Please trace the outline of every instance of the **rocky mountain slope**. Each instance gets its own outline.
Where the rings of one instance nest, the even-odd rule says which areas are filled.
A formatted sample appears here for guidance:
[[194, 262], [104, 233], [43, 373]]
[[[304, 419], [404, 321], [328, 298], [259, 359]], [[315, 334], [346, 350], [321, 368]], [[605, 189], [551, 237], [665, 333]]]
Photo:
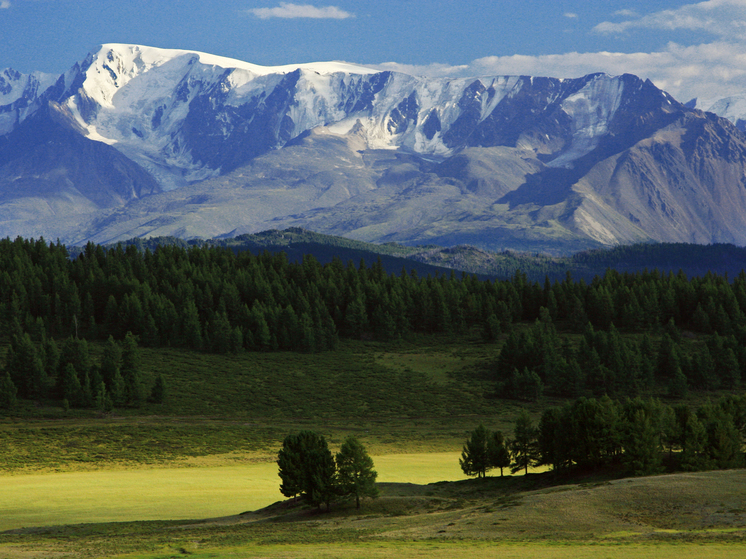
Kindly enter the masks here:
[[452, 245], [466, 243], [493, 249], [512, 248], [561, 252], [647, 240], [746, 244], [746, 139], [730, 121], [683, 105], [655, 86], [636, 77], [595, 74], [576, 79], [521, 77], [485, 77], [469, 79], [430, 79], [340, 63], [319, 63], [268, 68], [197, 52], [106, 44], [58, 78], [5, 72], [0, 83], [0, 235], [53, 236], [72, 243], [161, 235], [216, 237], [293, 226], [364, 240]]

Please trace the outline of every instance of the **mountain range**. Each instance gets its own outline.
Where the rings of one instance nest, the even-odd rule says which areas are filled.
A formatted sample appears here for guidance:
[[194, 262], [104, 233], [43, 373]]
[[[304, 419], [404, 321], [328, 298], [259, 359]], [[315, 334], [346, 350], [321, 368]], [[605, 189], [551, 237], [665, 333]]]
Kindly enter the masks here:
[[[59, 76], [0, 72], [0, 236], [59, 238], [66, 243], [109, 242], [135, 237], [229, 237], [270, 229], [296, 227], [371, 242], [476, 246], [492, 250], [511, 249], [564, 253], [596, 247], [649, 241], [746, 244], [746, 138], [736, 100], [682, 103], [638, 76], [594, 74], [575, 79], [516, 76], [433, 79], [336, 62], [266, 67], [198, 52], [107, 43]], [[699, 109], [706, 107], [732, 119]]]

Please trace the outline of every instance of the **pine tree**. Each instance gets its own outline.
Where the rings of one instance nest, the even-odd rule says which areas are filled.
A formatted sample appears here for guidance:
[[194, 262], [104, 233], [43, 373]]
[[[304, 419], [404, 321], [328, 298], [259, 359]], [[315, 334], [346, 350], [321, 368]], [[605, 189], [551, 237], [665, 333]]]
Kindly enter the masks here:
[[103, 354], [101, 358], [100, 371], [103, 380], [110, 391], [113, 385], [116, 374], [120, 372], [121, 362], [121, 347], [110, 335], [104, 347]]
[[60, 383], [62, 391], [61, 394], [63, 401], [67, 401], [70, 406], [75, 407], [83, 405], [83, 395], [80, 380], [76, 371], [72, 363], [67, 363], [64, 368], [61, 376]]
[[511, 465], [511, 459], [509, 450], [510, 442], [505, 438], [500, 430], [492, 433], [488, 440], [488, 456], [489, 468], [499, 468], [501, 477], [503, 476], [503, 470]]
[[80, 406], [81, 402], [64, 395], [65, 389], [64, 384], [65, 372], [66, 366], [71, 364], [78, 377], [78, 383], [90, 370], [92, 365], [90, 357], [88, 345], [86, 340], [69, 337], [62, 347], [58, 364], [57, 385], [57, 393], [60, 398], [67, 398], [71, 406]]
[[373, 461], [362, 444], [355, 437], [351, 436], [345, 440], [336, 456], [337, 476], [339, 491], [342, 495], [353, 495], [356, 500], [356, 508], [360, 509], [360, 498], [365, 497], [376, 498], [379, 493], [375, 483], [378, 473], [373, 469], [374, 465]]
[[124, 381], [125, 390], [127, 403], [134, 406], [139, 406], [142, 402], [144, 398], [141, 374], [140, 355], [136, 337], [129, 331], [122, 342], [122, 356], [121, 375]]
[[486, 473], [490, 466], [488, 443], [490, 434], [486, 428], [480, 424], [470, 435], [463, 447], [462, 454], [459, 463], [464, 474], [481, 478], [485, 477]]
[[687, 410], [683, 432], [682, 450], [680, 456], [680, 460], [679, 464], [680, 468], [686, 471], [698, 471], [707, 469], [713, 466], [707, 455], [707, 448], [708, 440], [706, 428], [698, 418], [697, 415], [692, 413]]
[[191, 349], [198, 350], [202, 348], [203, 341], [201, 324], [200, 323], [198, 310], [193, 299], [188, 299], [183, 309], [181, 330], [182, 334], [180, 341], [182, 345]]
[[99, 411], [108, 413], [112, 411], [113, 407], [113, 403], [111, 398], [107, 390], [104, 382], [100, 381], [97, 386], [95, 393], [95, 406]]
[[349, 303], [345, 315], [345, 330], [348, 335], [353, 338], [360, 338], [367, 326], [367, 318], [365, 304], [363, 296], [358, 292]]
[[11, 409], [15, 404], [17, 391], [16, 387], [11, 378], [9, 373], [7, 371], [3, 373], [0, 373], [0, 408], [5, 409]]
[[281, 479], [280, 491], [284, 496], [295, 498], [303, 492], [304, 470], [302, 452], [301, 439], [302, 433], [296, 435], [292, 434], [285, 437], [282, 448], [278, 453], [277, 463], [279, 470], [278, 474]]
[[111, 399], [114, 405], [119, 406], [123, 406], [127, 404], [127, 390], [125, 382], [118, 368], [115, 372], [109, 391]]
[[14, 337], [11, 342], [11, 346], [6, 356], [6, 369], [18, 391], [18, 395], [23, 398], [39, 398], [45, 395], [47, 388], [47, 375], [35, 345], [28, 334], [24, 334], [19, 337]]
[[208, 328], [210, 339], [210, 350], [215, 353], [222, 354], [228, 353], [231, 349], [231, 340], [232, 328], [227, 316], [224, 312], [220, 312], [215, 315]]
[[529, 467], [538, 464], [539, 458], [537, 439], [537, 431], [533, 424], [531, 418], [524, 409], [515, 420], [514, 437], [511, 444], [511, 452], [513, 460], [511, 467], [511, 472], [516, 473], [522, 469], [527, 475]]
[[624, 411], [624, 460], [631, 472], [635, 475], [649, 475], [661, 472], [661, 452], [660, 429], [658, 425], [659, 419], [656, 415], [656, 406], [651, 402], [646, 403], [638, 399], [628, 403]]
[[313, 505], [319, 506], [325, 502], [328, 510], [331, 502], [337, 491], [335, 462], [324, 437], [310, 431], [303, 431], [296, 435], [288, 435], [283, 442], [283, 448], [279, 451], [277, 463], [279, 468], [279, 475], [282, 481], [280, 489], [284, 496], [294, 496], [300, 494], [304, 500]]

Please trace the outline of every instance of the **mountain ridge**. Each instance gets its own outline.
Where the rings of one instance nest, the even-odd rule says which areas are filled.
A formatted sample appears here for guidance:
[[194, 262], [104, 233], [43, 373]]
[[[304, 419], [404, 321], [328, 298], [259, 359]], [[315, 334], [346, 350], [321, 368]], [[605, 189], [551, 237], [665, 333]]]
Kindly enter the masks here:
[[[571, 79], [518, 76], [431, 79], [337, 62], [265, 67], [192, 51], [107, 43], [53, 81], [48, 76], [22, 88], [24, 77], [15, 75], [14, 87], [0, 85], [0, 146], [37, 113], [66, 114], [68, 127], [86, 141], [110, 147], [132, 163], [113, 166], [121, 177], [73, 185], [80, 192], [93, 188], [105, 192], [123, 176], [150, 175], [143, 188], [104, 207], [85, 195], [51, 224], [30, 214], [24, 229], [47, 235], [52, 230], [70, 243], [107, 242], [137, 236], [215, 237], [295, 226], [367, 241], [474, 245], [493, 250], [507, 248], [561, 252], [640, 241], [746, 243], [746, 138], [729, 122], [685, 106], [649, 82], [632, 75], [593, 74]], [[25, 196], [9, 186], [18, 179], [19, 155], [8, 148], [0, 154], [0, 185], [9, 206]], [[95, 175], [96, 162], [84, 149], [66, 154], [71, 165]], [[0, 220], [0, 234], [15, 234], [19, 220]], [[30, 167], [24, 174], [32, 184], [36, 176]]]

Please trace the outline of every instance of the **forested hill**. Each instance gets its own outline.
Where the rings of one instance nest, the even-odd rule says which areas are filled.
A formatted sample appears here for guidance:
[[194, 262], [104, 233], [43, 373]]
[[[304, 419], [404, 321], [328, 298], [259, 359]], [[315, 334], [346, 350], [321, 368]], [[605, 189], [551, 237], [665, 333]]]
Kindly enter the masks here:
[[659, 243], [655, 244], [641, 244], [617, 247], [612, 249], [585, 251], [565, 259], [574, 275], [587, 277], [588, 274], [599, 275], [609, 268], [622, 272], [637, 272], [645, 269], [676, 273], [680, 270], [690, 277], [697, 276], [701, 277], [709, 273], [734, 277], [746, 268], [746, 248], [727, 244], [700, 245], [683, 243]]
[[[397, 274], [404, 268], [409, 271], [414, 270], [421, 276], [440, 274], [454, 270], [475, 274], [481, 279], [510, 279], [519, 270], [529, 281], [563, 280], [569, 271], [575, 280], [583, 279], [589, 283], [595, 276], [603, 276], [608, 269], [631, 272], [654, 270], [677, 273], [682, 270], [688, 277], [703, 276], [709, 272], [733, 278], [746, 268], [746, 249], [729, 244], [701, 245], [681, 243], [648, 243], [585, 251], [566, 257], [553, 257], [541, 254], [520, 253], [511, 251], [491, 252], [468, 246], [460, 246], [447, 248], [436, 246], [408, 246], [395, 243], [375, 244], [318, 233], [298, 228], [290, 228], [282, 231], [273, 230], [226, 239], [194, 240], [187, 241], [174, 237], [164, 237], [128, 240], [124, 245], [134, 245], [140, 250], [148, 248], [152, 251], [161, 245], [226, 247], [236, 251], [248, 250], [257, 254], [265, 250], [271, 253], [284, 252], [290, 262], [301, 262], [305, 255], [312, 255], [323, 265], [337, 258], [346, 263], [350, 260], [358, 264], [362, 259], [369, 264], [379, 259], [386, 273]], [[74, 257], [84, 249], [73, 246], [70, 251]]]
[[[338, 259], [345, 263], [352, 261], [358, 264], [362, 261], [370, 263], [379, 261], [384, 270], [390, 274], [399, 274], [404, 268], [408, 273], [413, 271], [421, 276], [447, 274], [453, 269], [460, 271], [458, 267], [432, 262], [420, 261], [412, 257], [426, 250], [438, 249], [442, 247], [411, 247], [395, 243], [375, 244], [322, 234], [298, 228], [290, 228], [282, 231], [273, 230], [226, 239], [192, 240], [187, 241], [176, 237], [157, 237], [145, 239], [132, 239], [121, 243], [125, 246], [133, 245], [141, 251], [148, 249], [154, 252], [159, 246], [198, 247], [219, 247], [231, 249], [235, 252], [248, 251], [257, 254], [267, 251], [272, 254], [284, 253], [289, 262], [301, 263], [305, 256], [310, 255], [323, 265]], [[475, 270], [470, 272], [483, 279], [496, 279], [494, 275]], [[70, 252], [74, 257], [82, 251], [81, 247], [71, 247]]]
[[[622, 273], [612, 270], [590, 282], [572, 280], [535, 282], [518, 272], [510, 280], [482, 281], [474, 276], [456, 274], [422, 277], [415, 273], [388, 274], [379, 262], [354, 264], [335, 259], [323, 266], [311, 255], [294, 264], [283, 253], [259, 255], [212, 246], [160, 246], [155, 251], [119, 246], [108, 249], [90, 243], [77, 258], [70, 259], [66, 247], [37, 240], [0, 240], [0, 312], [11, 340], [4, 385], [14, 384], [21, 397], [59, 396], [95, 381], [89, 361], [81, 358], [80, 343], [89, 340], [126, 340], [130, 332], [142, 345], [179, 347], [220, 353], [247, 351], [290, 351], [313, 352], [334, 350], [340, 337], [383, 341], [405, 339], [413, 333], [462, 333], [478, 330], [487, 342], [506, 338], [496, 371], [508, 395], [523, 397], [541, 384], [557, 394], [638, 394], [660, 385], [679, 395], [689, 387], [736, 389], [746, 373], [746, 272], [729, 279], [711, 273], [699, 278], [658, 272]], [[681, 349], [683, 329], [712, 339], [695, 354]], [[583, 333], [589, 348], [577, 350], [556, 338], [555, 325], [567, 332]], [[622, 341], [617, 330], [637, 334], [655, 333], [656, 340]], [[512, 324], [538, 321], [537, 327], [518, 335]], [[58, 340], [65, 345], [59, 353], [54, 347]]]

